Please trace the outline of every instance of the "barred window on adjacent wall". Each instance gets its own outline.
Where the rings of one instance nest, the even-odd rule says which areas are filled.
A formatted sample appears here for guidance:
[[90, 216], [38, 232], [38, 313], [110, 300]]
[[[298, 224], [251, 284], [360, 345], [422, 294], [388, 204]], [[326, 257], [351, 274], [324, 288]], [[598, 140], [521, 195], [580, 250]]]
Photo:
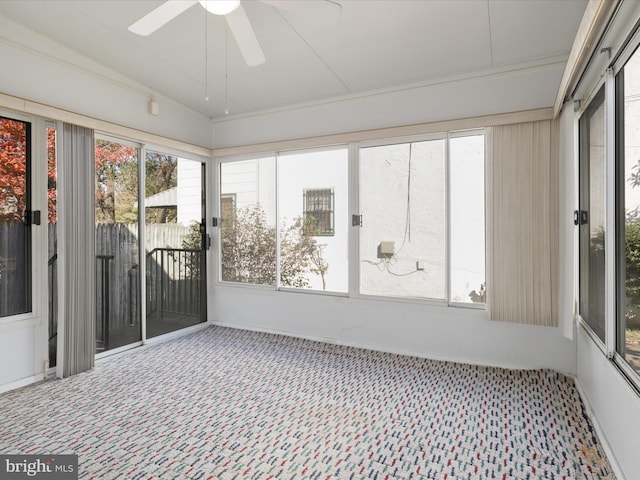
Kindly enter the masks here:
[[226, 220], [232, 221], [235, 217], [236, 209], [236, 194], [222, 194], [220, 197], [220, 201], [221, 217], [223, 221]]
[[334, 193], [332, 188], [322, 188], [320, 189], [305, 189], [303, 196], [304, 206], [303, 206], [305, 230], [306, 235], [311, 236], [332, 236], [335, 234], [334, 225]]

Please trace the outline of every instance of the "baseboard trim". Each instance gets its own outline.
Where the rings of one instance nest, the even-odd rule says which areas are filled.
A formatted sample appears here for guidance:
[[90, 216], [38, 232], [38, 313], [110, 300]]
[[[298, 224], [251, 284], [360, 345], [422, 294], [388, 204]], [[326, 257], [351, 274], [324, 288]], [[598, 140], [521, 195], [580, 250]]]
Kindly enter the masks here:
[[576, 388], [585, 407], [586, 412], [595, 430], [599, 440], [615, 475], [619, 479], [624, 479], [625, 477], [615, 456], [614, 451], [609, 443], [608, 439], [597, 418], [580, 382], [579, 377], [574, 377], [574, 383]]
[[37, 374], [12, 382], [6, 384], [0, 385], [0, 394], [3, 393], [21, 388], [41, 381], [45, 378], [43, 374]]
[[[486, 362], [460, 357], [441, 355], [426, 354], [422, 352], [407, 350], [387, 348], [377, 345], [354, 342], [347, 342], [331, 338], [319, 337], [292, 332], [273, 329], [253, 327], [240, 324], [221, 322], [212, 322], [212, 325], [217, 326], [257, 332], [274, 334], [296, 338], [300, 338], [308, 340], [351, 347], [400, 355], [417, 357], [437, 361], [449, 362], [479, 366], [488, 367], [500, 368], [512, 370], [530, 370], [538, 368], [504, 363]], [[575, 374], [558, 371], [558, 373], [570, 378], [574, 378]], [[547, 370], [554, 370], [549, 368], [541, 368]]]

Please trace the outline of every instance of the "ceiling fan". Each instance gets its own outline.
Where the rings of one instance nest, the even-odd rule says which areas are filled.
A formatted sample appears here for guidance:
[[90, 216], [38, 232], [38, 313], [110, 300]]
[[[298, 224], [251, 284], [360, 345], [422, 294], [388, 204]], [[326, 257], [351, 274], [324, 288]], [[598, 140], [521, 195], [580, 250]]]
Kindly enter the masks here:
[[[148, 36], [197, 3], [201, 4], [208, 12], [224, 17], [248, 66], [256, 66], [265, 62], [265, 57], [259, 42], [243, 7], [240, 0], [168, 0], [128, 27], [129, 31], [142, 36]], [[264, 3], [286, 11], [296, 11], [314, 14], [321, 10], [325, 16], [339, 18], [341, 11], [341, 5], [333, 0], [307, 0], [299, 2], [288, 0], [258, 0]], [[313, 12], [307, 11], [313, 8]]]

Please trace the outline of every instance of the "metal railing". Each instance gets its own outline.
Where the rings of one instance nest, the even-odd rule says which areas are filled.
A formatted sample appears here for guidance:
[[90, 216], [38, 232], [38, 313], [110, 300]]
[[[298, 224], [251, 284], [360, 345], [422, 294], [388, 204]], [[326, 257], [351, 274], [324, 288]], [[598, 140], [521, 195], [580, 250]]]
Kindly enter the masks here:
[[58, 297], [57, 280], [57, 262], [58, 256], [56, 252], [48, 259], [48, 300], [49, 304], [48, 313], [48, 326], [49, 338], [48, 342], [49, 348], [49, 366], [53, 368], [56, 364], [57, 350], [57, 337], [58, 333], [57, 322]]
[[156, 313], [162, 314], [166, 313], [199, 316], [201, 311], [201, 303], [202, 297], [201, 288], [204, 284], [201, 280], [200, 272], [204, 272], [203, 259], [203, 251], [196, 249], [155, 248], [146, 255], [146, 288], [147, 292], [146, 304], [147, 316]]
[[[202, 250], [190, 249], [157, 248], [146, 254], [147, 273], [146, 278], [146, 306], [147, 316], [154, 314], [162, 316], [166, 314], [177, 315], [200, 316], [204, 296], [202, 289], [205, 284], [200, 277], [200, 272], [204, 272], [204, 256]], [[138, 265], [133, 265], [123, 274], [118, 276], [126, 278], [127, 284], [123, 292], [113, 291], [117, 282], [112, 277], [118, 273], [113, 271], [112, 265], [115, 255], [96, 255], [96, 307], [97, 311], [96, 322], [96, 333], [97, 351], [109, 350], [110, 330], [123, 322], [121, 318], [112, 318], [112, 300], [124, 292], [127, 303], [127, 322], [131, 327], [138, 322], [139, 310]], [[55, 365], [57, 337], [57, 253], [48, 260], [49, 310], [49, 325], [50, 365]]]
[[111, 320], [110, 317], [110, 298], [111, 294], [110, 267], [110, 262], [115, 258], [114, 255], [97, 255], [96, 258], [96, 287], [97, 297], [96, 301], [97, 311], [96, 339], [97, 345], [97, 349], [101, 351], [109, 349], [109, 333]]

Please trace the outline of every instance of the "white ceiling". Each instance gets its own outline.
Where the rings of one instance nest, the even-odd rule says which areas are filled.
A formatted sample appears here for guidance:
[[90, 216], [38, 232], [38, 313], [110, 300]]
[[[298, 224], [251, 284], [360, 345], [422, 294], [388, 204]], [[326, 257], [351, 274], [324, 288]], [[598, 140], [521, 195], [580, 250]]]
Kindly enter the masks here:
[[[247, 68], [233, 39], [229, 34], [228, 56], [225, 49], [226, 25], [223, 18], [207, 13], [198, 3], [147, 38], [128, 32], [127, 27], [160, 4], [162, 0], [0, 0], [0, 14], [5, 16], [116, 71], [153, 92], [163, 95], [211, 118], [223, 117], [226, 102], [231, 113], [236, 115], [300, 104], [322, 102], [330, 99], [462, 76], [470, 76], [554, 62], [567, 57], [587, 0], [335, 0], [343, 9], [336, 25], [332, 16], [323, 14], [324, 9], [310, 3], [294, 12], [279, 9], [256, 0], [241, 0], [265, 53], [266, 63]], [[208, 26], [208, 70], [205, 76], [205, 22]], [[303, 4], [310, 0], [288, 0]], [[225, 71], [229, 81], [225, 87]], [[550, 107], [556, 98], [549, 98]]]

